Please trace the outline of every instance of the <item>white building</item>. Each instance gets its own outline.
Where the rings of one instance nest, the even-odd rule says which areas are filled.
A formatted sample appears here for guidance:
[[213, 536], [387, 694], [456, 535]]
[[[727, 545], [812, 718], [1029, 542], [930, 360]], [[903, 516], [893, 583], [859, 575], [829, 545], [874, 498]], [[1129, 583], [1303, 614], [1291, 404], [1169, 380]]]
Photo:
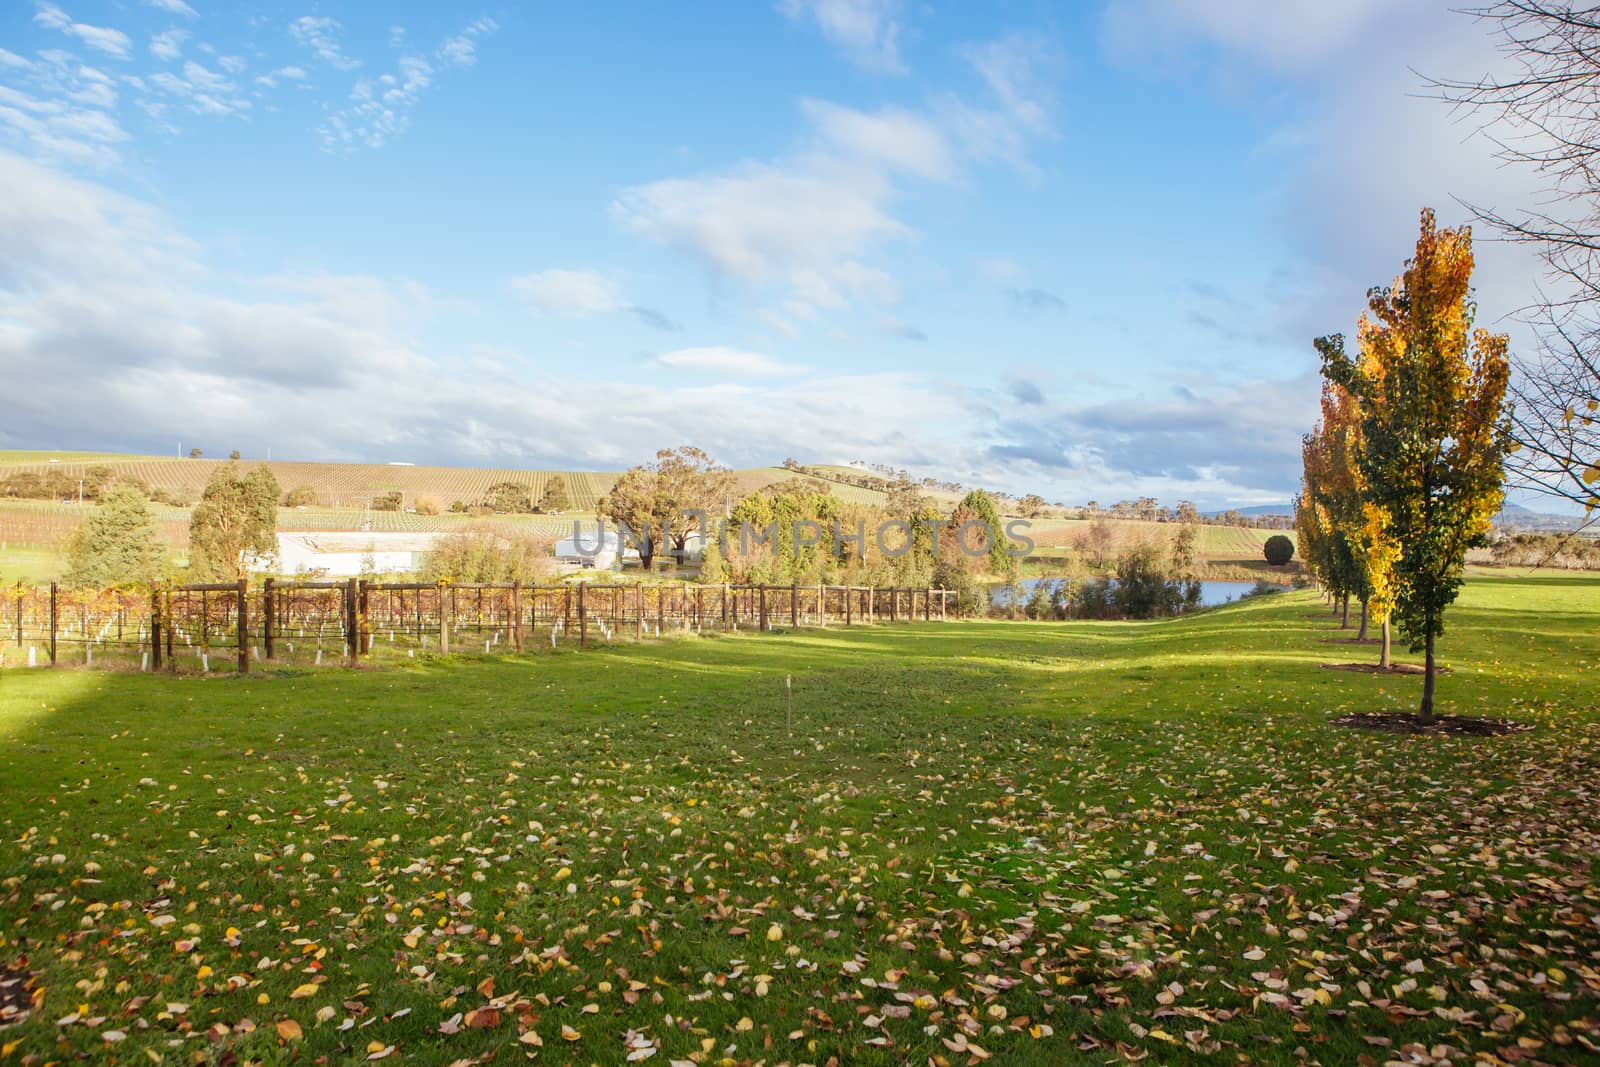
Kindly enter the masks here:
[[251, 566], [252, 571], [311, 577], [343, 578], [378, 573], [412, 572], [420, 568], [426, 555], [443, 535], [439, 533], [338, 531], [334, 532], [281, 532], [277, 533], [278, 555], [276, 560], [253, 560]]
[[[579, 529], [576, 536], [560, 539], [555, 546], [555, 554], [559, 564], [583, 568], [612, 569], [616, 567], [619, 557], [625, 563], [640, 563], [640, 555], [631, 538], [625, 545], [618, 529], [601, 526], [597, 529], [586, 531]], [[696, 561], [703, 555], [705, 538], [697, 532], [691, 532], [685, 542], [685, 560]], [[660, 550], [661, 559], [671, 556], [671, 549], [664, 548]]]
[[575, 528], [576, 536], [560, 539], [555, 546], [555, 556], [559, 564], [583, 568], [612, 569], [620, 557], [637, 560], [639, 555], [631, 546], [624, 552], [622, 548], [620, 534], [616, 529], [601, 528], [590, 531], [582, 531]]

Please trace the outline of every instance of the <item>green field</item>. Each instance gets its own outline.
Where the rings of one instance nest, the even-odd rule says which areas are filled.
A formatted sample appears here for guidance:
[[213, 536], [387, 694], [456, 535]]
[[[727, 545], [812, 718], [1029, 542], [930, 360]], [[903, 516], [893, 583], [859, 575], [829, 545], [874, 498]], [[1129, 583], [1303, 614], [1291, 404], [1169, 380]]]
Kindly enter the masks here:
[[70, 464], [85, 464], [133, 461], [155, 461], [165, 457], [161, 457], [86, 451], [20, 450], [0, 450], [0, 470], [19, 467], [42, 467], [53, 463]]
[[20, 581], [27, 584], [46, 583], [60, 578], [66, 573], [67, 564], [61, 553], [48, 546], [0, 543], [0, 585], [14, 584]]
[[[1533, 730], [1497, 738], [1409, 737], [1353, 731], [1330, 721], [1351, 710], [1411, 708], [1421, 682], [1319, 669], [1375, 650], [1342, 643], [1313, 593], [1287, 593], [1166, 622], [893, 626], [695, 639], [363, 671], [204, 679], [43, 670], [1, 675], [0, 969], [30, 973], [41, 1002], [31, 1021], [0, 1033], [1, 1061], [341, 1063], [371, 1057], [442, 1065], [500, 1051], [496, 1062], [617, 1063], [652, 1048], [653, 1063], [1094, 1063], [1379, 1063], [1411, 1053], [1575, 1064], [1600, 1058], [1600, 581], [1588, 576], [1504, 575], [1469, 582], [1442, 645], [1441, 711], [1514, 717]], [[793, 737], [785, 733], [784, 675], [794, 676]]]

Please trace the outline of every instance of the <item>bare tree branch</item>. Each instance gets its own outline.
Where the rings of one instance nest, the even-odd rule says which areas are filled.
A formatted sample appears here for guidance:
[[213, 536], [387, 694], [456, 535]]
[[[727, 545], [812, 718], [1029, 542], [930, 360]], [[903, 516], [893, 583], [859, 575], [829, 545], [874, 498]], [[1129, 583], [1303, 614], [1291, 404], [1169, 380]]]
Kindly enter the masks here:
[[1508, 471], [1523, 486], [1591, 508], [1600, 505], [1600, 390], [1600, 7], [1569, 0], [1500, 0], [1467, 12], [1492, 27], [1508, 71], [1468, 80], [1429, 79], [1432, 87], [1460, 113], [1472, 116], [1504, 162], [1532, 169], [1546, 181], [1543, 203], [1510, 214], [1485, 205], [1466, 204], [1476, 217], [1499, 232], [1505, 240], [1535, 245], [1547, 268], [1550, 285], [1522, 315], [1540, 338], [1536, 351], [1518, 355], [1513, 385], [1514, 431], [1521, 448], [1508, 459]]

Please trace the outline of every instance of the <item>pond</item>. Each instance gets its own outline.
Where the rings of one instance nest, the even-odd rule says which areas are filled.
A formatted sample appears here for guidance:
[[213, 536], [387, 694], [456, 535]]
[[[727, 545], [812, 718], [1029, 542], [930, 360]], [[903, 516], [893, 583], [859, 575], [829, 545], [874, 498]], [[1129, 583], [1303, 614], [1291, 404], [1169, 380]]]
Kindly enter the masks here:
[[[1200, 607], [1213, 607], [1234, 601], [1257, 588], [1254, 581], [1201, 581]], [[991, 586], [991, 604], [997, 607], [1007, 607], [1010, 603], [1007, 587], [1003, 585]], [[1023, 579], [1019, 584], [1022, 588], [1021, 598], [1024, 603], [1039, 584], [1061, 580], [1056, 578]]]

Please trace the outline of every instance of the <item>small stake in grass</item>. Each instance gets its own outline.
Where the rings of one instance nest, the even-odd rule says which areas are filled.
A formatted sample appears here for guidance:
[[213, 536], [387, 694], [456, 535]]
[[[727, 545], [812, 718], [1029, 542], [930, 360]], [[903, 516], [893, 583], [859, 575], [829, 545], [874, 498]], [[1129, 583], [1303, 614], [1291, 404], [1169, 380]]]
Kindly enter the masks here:
[[786, 696], [786, 729], [788, 736], [792, 737], [792, 675], [786, 674], [785, 678]]

